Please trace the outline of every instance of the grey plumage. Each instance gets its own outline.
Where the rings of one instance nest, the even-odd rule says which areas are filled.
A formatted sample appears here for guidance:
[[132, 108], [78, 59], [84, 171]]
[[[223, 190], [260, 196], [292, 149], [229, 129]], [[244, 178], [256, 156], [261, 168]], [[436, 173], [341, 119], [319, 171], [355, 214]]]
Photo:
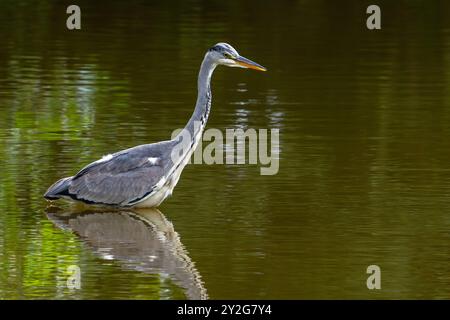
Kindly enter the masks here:
[[207, 52], [202, 62], [198, 77], [198, 95], [195, 109], [185, 128], [191, 140], [187, 143], [188, 148], [183, 147], [181, 153], [174, 158], [171, 152], [185, 142], [182, 132], [174, 139], [157, 143], [142, 145], [115, 153], [107, 156], [86, 166], [74, 176], [61, 179], [51, 186], [44, 195], [45, 199], [52, 200], [64, 198], [90, 204], [123, 207], [152, 207], [157, 206], [169, 196], [177, 183], [183, 169], [194, 150], [200, 140], [208, 119], [211, 106], [211, 97], [210, 80], [213, 72], [217, 65], [223, 65], [234, 67], [250, 68], [265, 71], [263, 67], [239, 55], [235, 49], [226, 43], [218, 43]]
[[[172, 164], [171, 158], [167, 151], [174, 142], [172, 140], [158, 143], [139, 146], [112, 154], [109, 160], [101, 160], [90, 164], [84, 168], [73, 177], [65, 178], [59, 181], [53, 186], [49, 190], [47, 197], [51, 197], [55, 194], [90, 204], [94, 204], [118, 206], [133, 206], [151, 193], [154, 189], [156, 184], [164, 177], [164, 173], [168, 171]], [[158, 163], [151, 163], [147, 158], [158, 158]]]

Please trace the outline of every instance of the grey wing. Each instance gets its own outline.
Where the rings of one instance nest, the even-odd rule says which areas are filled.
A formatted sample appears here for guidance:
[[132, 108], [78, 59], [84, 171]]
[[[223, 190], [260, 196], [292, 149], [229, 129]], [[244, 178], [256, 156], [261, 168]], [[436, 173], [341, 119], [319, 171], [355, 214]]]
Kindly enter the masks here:
[[131, 205], [138, 202], [150, 194], [154, 190], [155, 186], [164, 176], [170, 166], [170, 157], [165, 156], [163, 143], [146, 145], [133, 148], [111, 155], [111, 158], [97, 161], [87, 166], [71, 179], [70, 183], [67, 189], [67, 195], [77, 200], [83, 201], [87, 203], [124, 206]]

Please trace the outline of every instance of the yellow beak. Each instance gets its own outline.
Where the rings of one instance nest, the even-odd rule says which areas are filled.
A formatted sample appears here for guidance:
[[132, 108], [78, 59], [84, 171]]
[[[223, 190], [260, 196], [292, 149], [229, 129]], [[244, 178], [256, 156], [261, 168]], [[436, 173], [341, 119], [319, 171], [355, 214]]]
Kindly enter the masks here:
[[252, 69], [260, 71], [266, 71], [268, 70], [264, 67], [244, 57], [240, 56], [239, 57], [235, 59], [236, 63], [243, 67]]

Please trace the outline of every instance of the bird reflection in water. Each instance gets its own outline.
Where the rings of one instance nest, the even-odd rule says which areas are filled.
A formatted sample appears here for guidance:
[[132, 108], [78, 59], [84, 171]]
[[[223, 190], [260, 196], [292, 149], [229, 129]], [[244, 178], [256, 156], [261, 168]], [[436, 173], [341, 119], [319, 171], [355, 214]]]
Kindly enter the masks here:
[[67, 212], [55, 207], [49, 207], [46, 212], [49, 219], [58, 227], [64, 230], [71, 230], [91, 247], [95, 253], [105, 259], [118, 261], [124, 267], [146, 273], [168, 275], [176, 283], [183, 288], [188, 299], [207, 299], [208, 296], [200, 275], [189, 256], [171, 222], [157, 209], [142, 209], [130, 211], [91, 211]]

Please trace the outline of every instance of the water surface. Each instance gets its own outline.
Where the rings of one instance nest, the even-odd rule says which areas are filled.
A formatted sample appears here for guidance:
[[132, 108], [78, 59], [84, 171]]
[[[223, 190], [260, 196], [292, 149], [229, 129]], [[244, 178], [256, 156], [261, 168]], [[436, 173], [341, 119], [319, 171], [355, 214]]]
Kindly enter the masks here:
[[[179, 1], [157, 4], [140, 1], [76, 2], [82, 8], [82, 31], [68, 31], [65, 27], [65, 1], [3, 1], [0, 5], [0, 298], [96, 299], [257, 298], [448, 298], [450, 294], [450, 197], [450, 8], [449, 3], [440, 1], [377, 1], [382, 9], [382, 31], [368, 31], [365, 27], [365, 3], [356, 1], [274, 1], [266, 4], [259, 1]], [[49, 208], [42, 195], [55, 179], [73, 174], [82, 167], [106, 154], [140, 144], [168, 139], [175, 128], [183, 127], [194, 109], [197, 71], [206, 49], [220, 41], [229, 42], [243, 54], [270, 69], [265, 73], [219, 67], [212, 80], [213, 102], [208, 128], [278, 128], [280, 132], [280, 172], [275, 176], [261, 176], [257, 165], [191, 165], [186, 168], [172, 197], [161, 206], [157, 215], [170, 226], [175, 243], [161, 241], [158, 225], [129, 212], [73, 212], [69, 207]], [[382, 271], [382, 291], [366, 289], [366, 266], [378, 264]], [[67, 289], [67, 266], [78, 265], [82, 273], [81, 290]], [[155, 264], [154, 256], [167, 262]]]

